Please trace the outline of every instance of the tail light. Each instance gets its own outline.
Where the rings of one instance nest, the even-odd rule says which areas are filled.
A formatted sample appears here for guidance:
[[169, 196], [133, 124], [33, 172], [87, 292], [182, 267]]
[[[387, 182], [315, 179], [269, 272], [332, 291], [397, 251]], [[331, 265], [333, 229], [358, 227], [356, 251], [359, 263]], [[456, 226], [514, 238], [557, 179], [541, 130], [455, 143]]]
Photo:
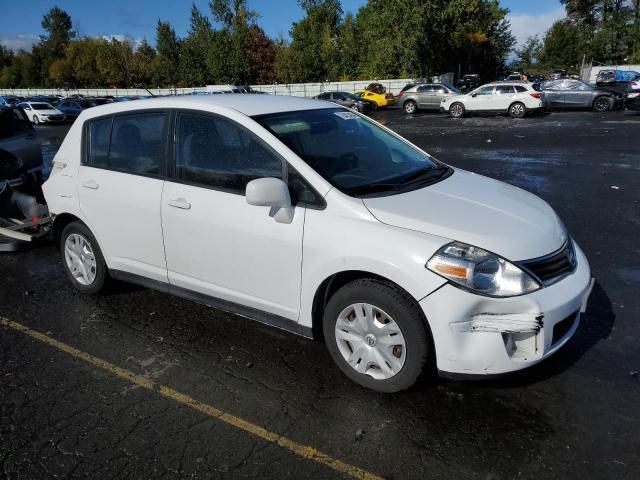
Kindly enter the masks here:
[[540, 92], [536, 92], [534, 93], [530, 93], [530, 95], [534, 98], [539, 99], [541, 98], [541, 94]]

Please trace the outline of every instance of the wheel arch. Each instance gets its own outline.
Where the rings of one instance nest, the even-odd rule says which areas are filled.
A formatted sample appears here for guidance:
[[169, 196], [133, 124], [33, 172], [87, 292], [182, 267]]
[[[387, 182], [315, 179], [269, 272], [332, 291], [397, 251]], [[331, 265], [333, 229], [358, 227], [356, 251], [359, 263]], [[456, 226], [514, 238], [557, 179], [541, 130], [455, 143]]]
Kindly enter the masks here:
[[76, 221], [81, 223], [90, 230], [91, 230], [80, 218], [70, 213], [62, 213], [57, 215], [56, 215], [53, 222], [52, 231], [53, 238], [57, 249], [61, 248], [60, 247], [60, 241], [64, 228], [71, 223], [76, 222]]
[[323, 318], [324, 310], [328, 302], [332, 295], [345, 285], [353, 281], [363, 279], [370, 279], [377, 280], [401, 291], [413, 302], [417, 310], [420, 314], [429, 335], [432, 339], [431, 329], [429, 323], [416, 298], [398, 283], [384, 276], [365, 270], [354, 270], [356, 269], [337, 272], [324, 279], [317, 288], [314, 295], [311, 310], [312, 330], [313, 338], [317, 340], [323, 340]]

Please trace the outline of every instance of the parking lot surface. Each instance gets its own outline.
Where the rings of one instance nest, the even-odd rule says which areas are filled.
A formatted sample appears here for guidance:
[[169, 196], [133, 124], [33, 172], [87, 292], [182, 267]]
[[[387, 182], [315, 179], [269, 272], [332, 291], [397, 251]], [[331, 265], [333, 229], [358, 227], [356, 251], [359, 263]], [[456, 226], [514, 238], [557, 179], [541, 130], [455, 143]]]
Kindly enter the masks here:
[[[354, 385], [337, 370], [320, 342], [314, 342], [197, 304], [143, 288], [123, 285], [108, 295], [88, 297], [75, 291], [65, 275], [56, 249], [51, 245], [24, 253], [0, 255], [0, 401], [0, 475], [6, 478], [340, 478], [348, 476], [425, 479], [481, 479], [546, 478], [640, 479], [640, 296], [640, 115], [627, 112], [546, 114], [515, 121], [505, 117], [474, 117], [457, 120], [434, 114], [404, 115], [397, 110], [376, 112], [373, 117], [449, 164], [519, 186], [538, 195], [552, 205], [589, 258], [596, 282], [578, 333], [558, 354], [532, 369], [502, 378], [473, 382], [431, 381], [404, 393], [389, 395], [373, 393]], [[49, 162], [68, 127], [39, 127]]]

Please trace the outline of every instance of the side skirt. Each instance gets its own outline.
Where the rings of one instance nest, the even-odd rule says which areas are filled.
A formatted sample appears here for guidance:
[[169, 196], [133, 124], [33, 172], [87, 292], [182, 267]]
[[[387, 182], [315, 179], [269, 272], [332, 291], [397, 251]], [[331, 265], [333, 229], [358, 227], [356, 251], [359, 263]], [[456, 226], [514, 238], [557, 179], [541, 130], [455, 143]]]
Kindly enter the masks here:
[[109, 275], [114, 279], [139, 285], [148, 288], [171, 294], [176, 296], [212, 307], [222, 311], [234, 314], [249, 319], [311, 339], [313, 339], [312, 329], [289, 319], [257, 309], [176, 286], [119, 270], [109, 270]]

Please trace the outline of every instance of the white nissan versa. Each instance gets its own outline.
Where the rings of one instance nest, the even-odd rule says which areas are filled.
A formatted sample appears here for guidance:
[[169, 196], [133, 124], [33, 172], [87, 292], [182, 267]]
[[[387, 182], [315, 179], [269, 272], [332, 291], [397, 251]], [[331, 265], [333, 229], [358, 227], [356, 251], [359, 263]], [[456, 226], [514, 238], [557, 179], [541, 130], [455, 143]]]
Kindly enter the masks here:
[[575, 332], [591, 286], [589, 263], [554, 211], [538, 197], [509, 185], [445, 165], [381, 125], [357, 113], [328, 102], [266, 95], [221, 95], [165, 98], [100, 106], [81, 112], [55, 157], [53, 171], [44, 188], [66, 272], [76, 288], [87, 293], [99, 293], [110, 279], [131, 281], [197, 301], [309, 337], [323, 338], [334, 361], [347, 376], [368, 388], [388, 392], [409, 388], [422, 373], [436, 369], [445, 376], [507, 373], [533, 365], [557, 351]]

